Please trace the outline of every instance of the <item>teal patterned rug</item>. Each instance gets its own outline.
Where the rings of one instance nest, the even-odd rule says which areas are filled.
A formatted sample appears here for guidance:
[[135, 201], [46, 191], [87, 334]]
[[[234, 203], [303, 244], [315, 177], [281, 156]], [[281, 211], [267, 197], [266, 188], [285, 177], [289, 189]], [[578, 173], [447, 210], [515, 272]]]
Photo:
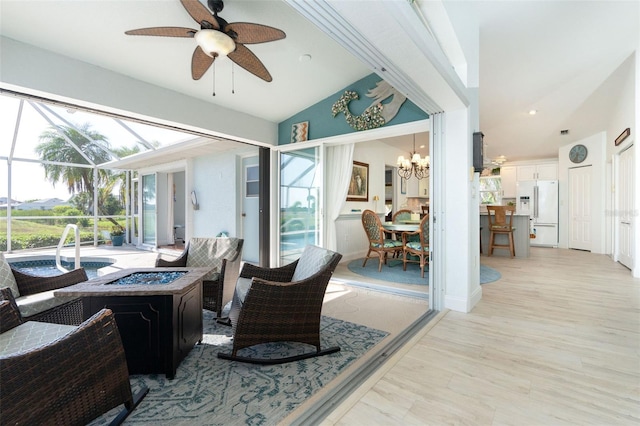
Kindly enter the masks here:
[[[380, 272], [378, 270], [379, 262], [377, 258], [371, 258], [367, 262], [364, 268], [362, 265], [364, 259], [358, 259], [351, 261], [348, 265], [348, 269], [352, 272], [370, 278], [397, 283], [417, 285], [428, 285], [428, 264], [425, 268], [425, 275], [423, 279], [421, 276], [421, 271], [418, 263], [408, 263], [406, 271], [403, 270], [403, 264], [402, 260], [394, 259], [389, 259]], [[485, 284], [496, 281], [501, 278], [500, 272], [490, 267], [480, 264], [480, 284]]]
[[[338, 345], [342, 349], [337, 353], [276, 366], [262, 366], [224, 360], [217, 358], [218, 351], [231, 352], [231, 327], [216, 324], [213, 313], [204, 310], [204, 339], [202, 345], [196, 345], [178, 368], [175, 379], [168, 381], [164, 375], [138, 375], [130, 377], [134, 392], [144, 384], [150, 388], [148, 395], [127, 419], [126, 425], [272, 425], [281, 420], [346, 369], [350, 365], [384, 338], [388, 333], [356, 324], [328, 317], [322, 317], [321, 326], [322, 348]], [[240, 356], [268, 356], [275, 353], [289, 355], [307, 351], [312, 347], [300, 344], [280, 343], [261, 345], [239, 351]], [[95, 425], [108, 424], [119, 411], [118, 407], [90, 424]]]

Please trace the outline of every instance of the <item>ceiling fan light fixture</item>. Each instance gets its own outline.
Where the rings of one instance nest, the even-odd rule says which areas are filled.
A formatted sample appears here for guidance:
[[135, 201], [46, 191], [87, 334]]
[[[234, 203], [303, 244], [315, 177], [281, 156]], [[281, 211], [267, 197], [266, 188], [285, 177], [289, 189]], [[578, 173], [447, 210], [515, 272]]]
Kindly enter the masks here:
[[215, 53], [219, 56], [226, 56], [237, 48], [233, 39], [221, 31], [209, 29], [202, 29], [195, 34], [194, 37], [197, 43], [206, 54], [213, 57]]

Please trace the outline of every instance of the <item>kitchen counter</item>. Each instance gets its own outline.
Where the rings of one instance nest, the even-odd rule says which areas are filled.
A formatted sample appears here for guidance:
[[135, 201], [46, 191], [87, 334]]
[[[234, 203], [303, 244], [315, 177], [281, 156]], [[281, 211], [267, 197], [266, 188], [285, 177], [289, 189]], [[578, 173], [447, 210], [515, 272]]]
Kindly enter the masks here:
[[[529, 231], [530, 229], [529, 214], [513, 214], [514, 239], [515, 251], [515, 257], [520, 258], [530, 257], [530, 238]], [[488, 214], [482, 211], [480, 218], [482, 253], [488, 256], [489, 250], [490, 232], [488, 222]], [[493, 256], [498, 256], [509, 257], [510, 253], [508, 249], [494, 249]], [[496, 240], [498, 244], [508, 244], [508, 235], [497, 235]]]

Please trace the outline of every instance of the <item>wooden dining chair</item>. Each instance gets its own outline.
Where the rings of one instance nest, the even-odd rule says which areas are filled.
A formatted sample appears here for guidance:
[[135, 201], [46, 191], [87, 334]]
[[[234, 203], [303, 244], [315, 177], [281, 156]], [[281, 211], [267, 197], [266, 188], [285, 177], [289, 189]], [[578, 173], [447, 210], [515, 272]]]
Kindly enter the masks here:
[[376, 213], [370, 210], [365, 210], [362, 214], [362, 224], [368, 239], [368, 251], [363, 263], [364, 268], [367, 261], [374, 253], [379, 259], [379, 272], [381, 271], [382, 265], [387, 263], [388, 254], [394, 255], [402, 251], [402, 241], [385, 238], [385, 232], [379, 217]]
[[[513, 226], [513, 215], [515, 211], [515, 206], [487, 206], [488, 220], [490, 233], [489, 248], [488, 256], [492, 256], [494, 248], [507, 249], [510, 251], [511, 258], [515, 257], [515, 250], [513, 233], [515, 229]], [[496, 244], [495, 239], [496, 235], [508, 235], [508, 244]]]
[[[409, 232], [405, 232], [402, 234], [403, 244], [403, 270], [406, 271], [407, 263], [419, 263], [421, 271], [421, 277], [424, 278], [424, 268], [429, 262], [429, 215], [425, 215], [421, 220], [419, 228], [417, 231]], [[418, 258], [418, 260], [414, 260], [407, 256], [414, 256]], [[417, 236], [417, 240], [415, 240], [414, 236]]]
[[[392, 222], [396, 223], [402, 220], [410, 220], [411, 218], [412, 211], [408, 209], [401, 209], [394, 213], [392, 217]], [[385, 231], [386, 235], [386, 238], [390, 238], [401, 241], [401, 232], [397, 231]]]

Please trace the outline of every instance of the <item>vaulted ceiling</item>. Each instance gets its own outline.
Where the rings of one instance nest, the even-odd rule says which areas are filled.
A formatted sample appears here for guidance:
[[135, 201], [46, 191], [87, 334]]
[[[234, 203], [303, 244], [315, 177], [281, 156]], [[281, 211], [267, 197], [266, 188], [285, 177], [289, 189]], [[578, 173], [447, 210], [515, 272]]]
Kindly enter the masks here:
[[[248, 46], [263, 62], [274, 78], [270, 83], [262, 81], [224, 58], [216, 59], [215, 74], [209, 70], [200, 81], [193, 81], [189, 70], [195, 40], [182, 38], [126, 36], [123, 32], [135, 28], [161, 26], [198, 27], [177, 0], [149, 1], [100, 0], [90, 1], [52, 0], [44, 1], [0, 0], [0, 32], [2, 36], [30, 44], [196, 98], [278, 123], [375, 70], [380, 74], [395, 72], [411, 80], [409, 98], [421, 106], [421, 93], [429, 90], [436, 102], [446, 98], [435, 85], [419, 80], [425, 58], [418, 58], [412, 51], [424, 31], [433, 31], [443, 47], [451, 42], [450, 36], [431, 21], [431, 28], [412, 28], [396, 10], [407, 10], [407, 2], [395, 0], [381, 2], [334, 0], [324, 0], [306, 4], [306, 8], [324, 8], [335, 14], [335, 22], [327, 22], [327, 28], [344, 18], [346, 27], [356, 31], [351, 39], [342, 33], [336, 41], [308, 21], [293, 6], [305, 3], [298, 0], [227, 0], [220, 15], [229, 22], [255, 22], [283, 29], [287, 39]], [[431, 2], [416, 0], [413, 9], [429, 22], [431, 4], [438, 3], [443, 6], [465, 54], [471, 54], [465, 45], [472, 37], [468, 34], [479, 31], [480, 128], [484, 132], [489, 156], [505, 155], [510, 160], [556, 156], [559, 147], [604, 129], [617, 94], [633, 69], [633, 62], [628, 59], [638, 47], [638, 1], [459, 1]], [[356, 42], [374, 39], [391, 63], [388, 70], [376, 69], [350, 54]], [[560, 129], [570, 129], [569, 138], [558, 135]], [[539, 111], [534, 117], [527, 113], [532, 109]]]

